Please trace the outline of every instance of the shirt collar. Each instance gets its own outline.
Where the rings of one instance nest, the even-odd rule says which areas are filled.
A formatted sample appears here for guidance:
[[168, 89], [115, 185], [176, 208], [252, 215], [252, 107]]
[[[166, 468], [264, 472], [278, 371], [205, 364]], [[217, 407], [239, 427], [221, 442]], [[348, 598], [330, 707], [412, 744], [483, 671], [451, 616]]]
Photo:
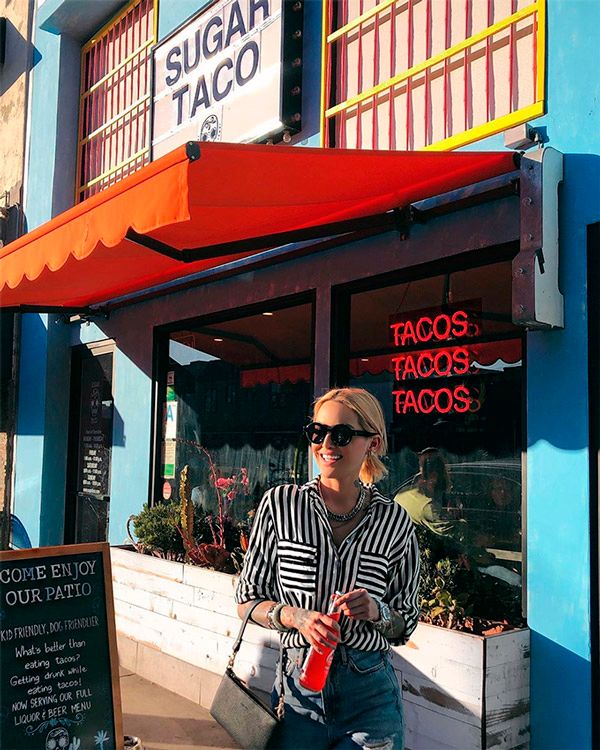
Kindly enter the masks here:
[[[391, 505], [393, 501], [381, 493], [375, 484], [368, 484], [365, 486], [371, 489], [372, 497], [372, 503], [381, 503], [387, 505]], [[300, 489], [307, 491], [321, 500], [318, 488], [319, 475], [303, 485]]]

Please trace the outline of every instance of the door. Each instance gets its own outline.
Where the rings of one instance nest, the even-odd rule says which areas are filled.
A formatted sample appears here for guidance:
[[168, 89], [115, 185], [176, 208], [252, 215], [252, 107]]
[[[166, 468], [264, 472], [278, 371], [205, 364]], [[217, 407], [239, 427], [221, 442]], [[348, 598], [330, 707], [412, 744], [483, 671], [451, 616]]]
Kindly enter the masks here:
[[69, 446], [67, 470], [67, 490], [65, 514], [65, 543], [76, 543], [106, 541], [108, 536], [113, 416], [113, 397], [112, 392], [113, 370], [113, 344], [104, 344], [96, 347], [79, 347], [73, 350], [71, 372], [70, 420], [69, 429]]

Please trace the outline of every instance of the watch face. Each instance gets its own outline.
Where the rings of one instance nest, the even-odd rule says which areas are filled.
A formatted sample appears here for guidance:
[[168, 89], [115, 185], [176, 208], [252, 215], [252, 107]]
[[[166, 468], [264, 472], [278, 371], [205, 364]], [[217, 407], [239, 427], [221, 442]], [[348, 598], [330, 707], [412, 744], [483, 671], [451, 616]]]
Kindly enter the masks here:
[[380, 619], [382, 623], [387, 624], [391, 621], [391, 613], [388, 605], [383, 601], [380, 606]]

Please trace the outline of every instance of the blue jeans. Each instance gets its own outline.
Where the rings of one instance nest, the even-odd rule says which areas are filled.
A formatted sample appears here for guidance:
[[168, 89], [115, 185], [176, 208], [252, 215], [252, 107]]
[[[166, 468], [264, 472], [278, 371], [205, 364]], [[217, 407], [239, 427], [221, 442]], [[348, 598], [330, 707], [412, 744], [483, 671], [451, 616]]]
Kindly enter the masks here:
[[[364, 651], [346, 648], [342, 643], [336, 650], [326, 685], [320, 694], [303, 689], [298, 682], [300, 671], [307, 649], [287, 649], [284, 653], [285, 718], [276, 731], [269, 746], [270, 750], [346, 750], [361, 748], [365, 750], [403, 750], [403, 724], [400, 688], [388, 653], [384, 651]], [[272, 696], [274, 707], [278, 699], [276, 680]]]

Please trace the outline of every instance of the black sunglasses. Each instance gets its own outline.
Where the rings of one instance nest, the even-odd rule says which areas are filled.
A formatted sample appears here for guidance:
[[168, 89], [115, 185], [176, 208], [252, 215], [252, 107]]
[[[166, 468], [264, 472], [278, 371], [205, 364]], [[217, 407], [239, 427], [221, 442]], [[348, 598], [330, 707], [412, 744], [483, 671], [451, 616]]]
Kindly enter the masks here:
[[316, 444], [322, 444], [327, 434], [331, 432], [331, 440], [334, 446], [341, 447], [348, 445], [355, 436], [367, 437], [376, 435], [377, 433], [370, 432], [362, 430], [356, 430], [346, 424], [338, 424], [331, 427], [317, 422], [310, 422], [304, 429], [304, 433], [310, 442]]

